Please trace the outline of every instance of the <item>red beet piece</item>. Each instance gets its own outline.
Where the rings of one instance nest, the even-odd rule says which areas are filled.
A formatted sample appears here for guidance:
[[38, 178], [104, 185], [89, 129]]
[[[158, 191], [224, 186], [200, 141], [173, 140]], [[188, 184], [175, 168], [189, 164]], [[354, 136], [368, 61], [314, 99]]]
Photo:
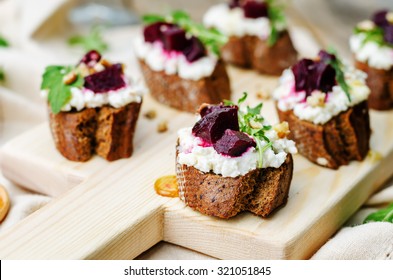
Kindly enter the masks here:
[[253, 18], [268, 17], [268, 8], [267, 3], [263, 2], [255, 1], [247, 1], [243, 4], [244, 16], [247, 18]]
[[204, 46], [201, 41], [197, 38], [193, 36], [189, 41], [188, 39], [188, 46], [183, 50], [183, 54], [184, 54], [188, 62], [193, 62], [206, 55], [206, 50]]
[[171, 27], [175, 25], [172, 24], [163, 22], [157, 22], [144, 27], [144, 40], [147, 42], [153, 43], [153, 42], [162, 40], [162, 32]]
[[211, 111], [203, 116], [193, 127], [192, 132], [194, 136], [202, 138], [206, 142], [210, 144], [214, 144], [217, 140], [221, 138], [227, 128], [228, 129], [239, 131], [238, 116], [238, 108], [235, 106], [216, 106], [219, 108], [210, 109]]
[[85, 80], [84, 87], [91, 90], [96, 93], [101, 93], [106, 92], [112, 90], [116, 90], [125, 86], [125, 82], [122, 76], [123, 72], [122, 65], [120, 64], [115, 64], [111, 66], [100, 72], [95, 73], [86, 77], [85, 76]]
[[336, 60], [336, 56], [333, 54], [329, 53], [324, 50], [320, 50], [318, 54], [319, 57], [321, 61], [326, 62], [324, 63], [328, 63], [328, 61]]
[[256, 147], [256, 142], [246, 134], [242, 132], [229, 129], [226, 129], [224, 134], [213, 146], [216, 151], [221, 154], [226, 155], [233, 157], [237, 157], [242, 155], [248, 148], [252, 147]]
[[186, 34], [184, 30], [176, 26], [173, 26], [162, 32], [162, 38], [164, 49], [168, 51], [180, 51], [184, 50], [188, 45], [189, 47], [189, 41], [186, 37]]
[[90, 62], [94, 62], [94, 64], [100, 61], [101, 59], [101, 55], [98, 51], [94, 50], [90, 50], [92, 51], [87, 52], [81, 60], [80, 63], [84, 63], [88, 65], [92, 63]]
[[386, 17], [386, 16], [388, 12], [387, 10], [381, 10], [379, 11], [378, 11], [372, 16], [372, 20], [376, 25], [380, 27], [384, 27], [389, 25], [389, 23]]

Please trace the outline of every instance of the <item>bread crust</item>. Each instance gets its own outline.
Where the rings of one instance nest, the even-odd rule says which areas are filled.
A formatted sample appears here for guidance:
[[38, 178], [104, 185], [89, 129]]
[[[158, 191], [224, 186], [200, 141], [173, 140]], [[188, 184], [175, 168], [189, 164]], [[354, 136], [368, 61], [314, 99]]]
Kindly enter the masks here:
[[288, 137], [295, 141], [299, 153], [318, 165], [334, 169], [338, 169], [342, 165], [346, 165], [353, 160], [363, 161], [369, 150], [369, 141], [371, 133], [367, 101], [363, 101], [334, 117], [328, 122], [322, 125], [317, 125], [308, 121], [302, 120], [295, 116], [292, 110], [286, 111], [281, 111], [277, 108], [280, 121], [287, 121], [291, 132]]
[[268, 45], [267, 40], [263, 40], [256, 36], [247, 35], [242, 37], [231, 36], [226, 44], [222, 47], [222, 56], [225, 61], [240, 67], [248, 68], [252, 68], [263, 74], [274, 75], [281, 75], [282, 71], [296, 63], [297, 59], [297, 52], [294, 48], [288, 32], [284, 31], [280, 35], [276, 43], [272, 46]]
[[169, 75], [162, 71], [153, 71], [144, 61], [140, 59], [139, 61], [146, 84], [152, 96], [161, 103], [177, 109], [183, 111], [194, 113], [198, 109], [199, 105], [204, 103], [217, 104], [221, 102], [225, 99], [230, 99], [230, 81], [223, 61], [219, 60], [211, 76], [202, 78], [196, 81], [182, 78], [177, 75], [178, 74]]
[[380, 110], [388, 110], [393, 108], [393, 68], [389, 70], [379, 69], [374, 68], [365, 63], [355, 60], [355, 67], [367, 73], [367, 77], [366, 82], [369, 87], [371, 91], [368, 99], [369, 107], [373, 109]]
[[80, 111], [61, 112], [57, 114], [53, 114], [49, 107], [49, 120], [51, 132], [57, 149], [64, 157], [72, 161], [79, 161], [83, 162], [89, 160], [95, 152], [104, 158], [109, 161], [130, 157], [133, 150], [133, 137], [141, 105], [141, 103], [134, 102], [117, 109], [109, 106], [104, 106], [100, 108], [86, 108]]
[[291, 154], [288, 154], [285, 162], [278, 168], [266, 168], [253, 170], [242, 176], [232, 177], [224, 177], [211, 172], [207, 173], [202, 172], [192, 166], [188, 166], [177, 163], [177, 176], [179, 187], [179, 196], [188, 206], [206, 215], [227, 219], [234, 216], [243, 211], [249, 211], [259, 216], [263, 217], [267, 216], [280, 206], [286, 204], [293, 171], [293, 162]]

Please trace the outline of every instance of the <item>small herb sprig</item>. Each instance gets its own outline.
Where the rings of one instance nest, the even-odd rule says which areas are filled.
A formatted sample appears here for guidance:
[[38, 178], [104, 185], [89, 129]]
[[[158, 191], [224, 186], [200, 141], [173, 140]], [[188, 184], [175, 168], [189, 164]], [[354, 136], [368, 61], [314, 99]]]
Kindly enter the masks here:
[[335, 77], [337, 82], [341, 88], [342, 88], [346, 95], [350, 103], [351, 102], [350, 87], [347, 83], [345, 79], [345, 76], [343, 71], [344, 65], [340, 59], [338, 58], [337, 53], [332, 47], [329, 47], [326, 51], [332, 55], [334, 55], [335, 59], [330, 59], [326, 60], [326, 63], [330, 65], [335, 71], [336, 75]]
[[53, 113], [56, 114], [60, 112], [62, 107], [71, 99], [71, 88], [76, 87], [80, 88], [83, 86], [84, 80], [80, 74], [75, 74], [78, 76], [73, 83], [67, 84], [64, 83], [64, 77], [72, 71], [74, 71], [74, 67], [70, 66], [49, 66], [45, 69], [41, 86], [41, 90], [48, 90], [48, 101], [50, 106]]
[[274, 45], [277, 41], [279, 37], [279, 26], [284, 26], [286, 23], [285, 17], [283, 12], [283, 8], [280, 4], [279, 6], [276, 0], [265, 0], [268, 5], [268, 16], [270, 21], [271, 27], [271, 31], [268, 40], [268, 45], [270, 46]]
[[209, 29], [201, 24], [194, 22], [186, 12], [179, 10], [173, 11], [170, 15], [164, 16], [153, 14], [143, 15], [142, 19], [145, 24], [152, 24], [158, 22], [167, 22], [176, 24], [185, 30], [186, 32], [191, 34], [198, 38], [200, 41], [214, 53], [219, 56], [221, 46], [222, 47], [227, 41], [228, 37], [220, 33], [217, 29], [213, 28]]
[[380, 46], [384, 46], [393, 47], [393, 45], [385, 41], [384, 36], [384, 31], [381, 27], [377, 26], [374, 27], [369, 29], [363, 29], [359, 27], [355, 27], [354, 30], [354, 34], [363, 34], [364, 38], [362, 42], [362, 46], [369, 42], [373, 42]]
[[393, 223], [393, 203], [387, 207], [383, 209], [377, 211], [373, 213], [372, 213], [366, 217], [363, 223], [374, 222], [388, 222]]
[[101, 32], [102, 30], [102, 26], [97, 25], [92, 27], [89, 33], [85, 36], [79, 35], [75, 35], [69, 38], [68, 40], [68, 44], [72, 46], [79, 45], [87, 52], [93, 50], [95, 50], [101, 53], [105, 52], [108, 48], [108, 44], [103, 40]]
[[[258, 168], [263, 168], [263, 155], [265, 151], [271, 147], [273, 143], [271, 142], [269, 138], [265, 136], [265, 132], [271, 129], [273, 127], [269, 125], [263, 125], [264, 119], [260, 113], [264, 103], [261, 103], [254, 107], [254, 108], [247, 106], [245, 111], [240, 110], [240, 105], [246, 101], [248, 95], [245, 91], [242, 97], [238, 100], [237, 104], [231, 101], [227, 100], [223, 101], [225, 105], [237, 105], [239, 107], [238, 114], [239, 126], [239, 130], [253, 137], [256, 142], [257, 146], [258, 154]], [[263, 146], [263, 142], [268, 143]]]

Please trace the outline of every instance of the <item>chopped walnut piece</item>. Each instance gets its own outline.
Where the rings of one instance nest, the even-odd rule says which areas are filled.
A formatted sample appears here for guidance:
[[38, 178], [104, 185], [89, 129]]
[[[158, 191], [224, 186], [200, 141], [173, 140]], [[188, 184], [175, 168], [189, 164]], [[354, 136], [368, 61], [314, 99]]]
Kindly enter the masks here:
[[73, 83], [77, 78], [77, 76], [74, 71], [71, 71], [71, 72], [64, 76], [63, 78], [63, 82], [65, 85], [69, 85]]
[[157, 127], [157, 132], [162, 133], [167, 131], [168, 129], [168, 124], [166, 120], [164, 120], [160, 122]]
[[145, 116], [146, 118], [151, 120], [152, 119], [156, 118], [157, 114], [155, 110], [150, 110], [148, 111], [144, 114], [144, 118]]
[[285, 122], [282, 122], [273, 126], [273, 128], [277, 133], [277, 134], [280, 139], [284, 138], [288, 136], [290, 132], [288, 122], [284, 121]]
[[311, 106], [312, 107], [324, 107], [325, 105], [326, 94], [322, 92], [318, 91], [314, 91], [311, 96], [307, 97], [307, 104]]
[[112, 67], [112, 62], [111, 64], [108, 60], [104, 59], [101, 59], [100, 64], [101, 64], [106, 68], [110, 67], [111, 65]]
[[393, 12], [389, 12], [386, 14], [386, 18], [389, 23], [393, 24]]

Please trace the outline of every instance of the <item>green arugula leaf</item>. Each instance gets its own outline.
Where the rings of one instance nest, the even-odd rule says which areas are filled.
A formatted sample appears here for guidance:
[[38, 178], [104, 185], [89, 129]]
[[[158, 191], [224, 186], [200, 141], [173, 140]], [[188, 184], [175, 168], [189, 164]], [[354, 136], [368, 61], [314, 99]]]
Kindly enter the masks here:
[[90, 31], [88, 35], [84, 36], [78, 35], [73, 36], [68, 39], [68, 44], [72, 46], [79, 45], [87, 52], [91, 50], [95, 50], [101, 53], [105, 52], [108, 48], [108, 44], [102, 39], [102, 37], [101, 33], [102, 27], [98, 26], [93, 26]]
[[5, 74], [4, 70], [1, 66], [0, 69], [0, 84], [5, 82], [6, 77]]
[[[263, 168], [263, 153], [272, 146], [272, 142], [265, 136], [265, 132], [273, 128], [269, 125], [263, 125], [264, 119], [260, 113], [264, 103], [261, 103], [256, 106], [252, 108], [253, 107], [246, 106], [246, 112], [239, 109], [238, 112], [239, 130], [251, 136], [255, 139], [257, 145], [258, 157], [258, 168]], [[237, 105], [239, 108], [241, 104], [244, 103], [247, 97], [247, 93], [244, 92], [242, 97], [238, 101]], [[267, 144], [263, 146], [262, 141], [266, 142]], [[229, 101], [231, 105], [235, 105], [233, 102]]]
[[69, 73], [75, 69], [70, 66], [49, 66], [46, 67], [41, 85], [41, 90], [48, 90], [48, 101], [50, 105], [52, 111], [55, 115], [60, 112], [62, 107], [71, 99], [71, 88], [76, 87], [80, 88], [83, 86], [84, 80], [82, 76], [78, 74], [76, 80], [72, 83], [68, 85], [64, 84], [63, 80], [65, 76]]
[[188, 33], [198, 38], [209, 50], [217, 55], [220, 53], [220, 48], [228, 41], [228, 37], [222, 34], [216, 29], [208, 29], [201, 24], [194, 22], [186, 12], [179, 10], [175, 10], [170, 15], [165, 17], [163, 16], [152, 14], [145, 15], [142, 17], [143, 21], [147, 24], [152, 24], [156, 22], [167, 22], [176, 24], [186, 31]]
[[266, 0], [266, 1], [268, 5], [268, 16], [270, 21], [271, 27], [271, 31], [268, 40], [268, 44], [269, 46], [273, 46], [277, 41], [279, 37], [279, 26], [282, 26], [286, 24], [286, 20], [283, 12], [283, 8], [280, 4], [279, 6], [276, 0]]
[[366, 217], [363, 223], [374, 222], [388, 222], [393, 223], [393, 203], [387, 207], [376, 212], [372, 213]]
[[345, 79], [345, 76], [343, 71], [344, 65], [339, 58], [338, 59], [337, 53], [334, 48], [330, 47], [328, 47], [327, 52], [335, 56], [337, 58], [332, 60], [328, 60], [327, 63], [330, 64], [335, 71], [336, 73], [336, 77], [337, 82], [343, 90], [348, 98], [349, 102], [351, 102], [350, 90], [351, 90]]
[[9, 47], [9, 43], [4, 37], [0, 36], [0, 47]]

